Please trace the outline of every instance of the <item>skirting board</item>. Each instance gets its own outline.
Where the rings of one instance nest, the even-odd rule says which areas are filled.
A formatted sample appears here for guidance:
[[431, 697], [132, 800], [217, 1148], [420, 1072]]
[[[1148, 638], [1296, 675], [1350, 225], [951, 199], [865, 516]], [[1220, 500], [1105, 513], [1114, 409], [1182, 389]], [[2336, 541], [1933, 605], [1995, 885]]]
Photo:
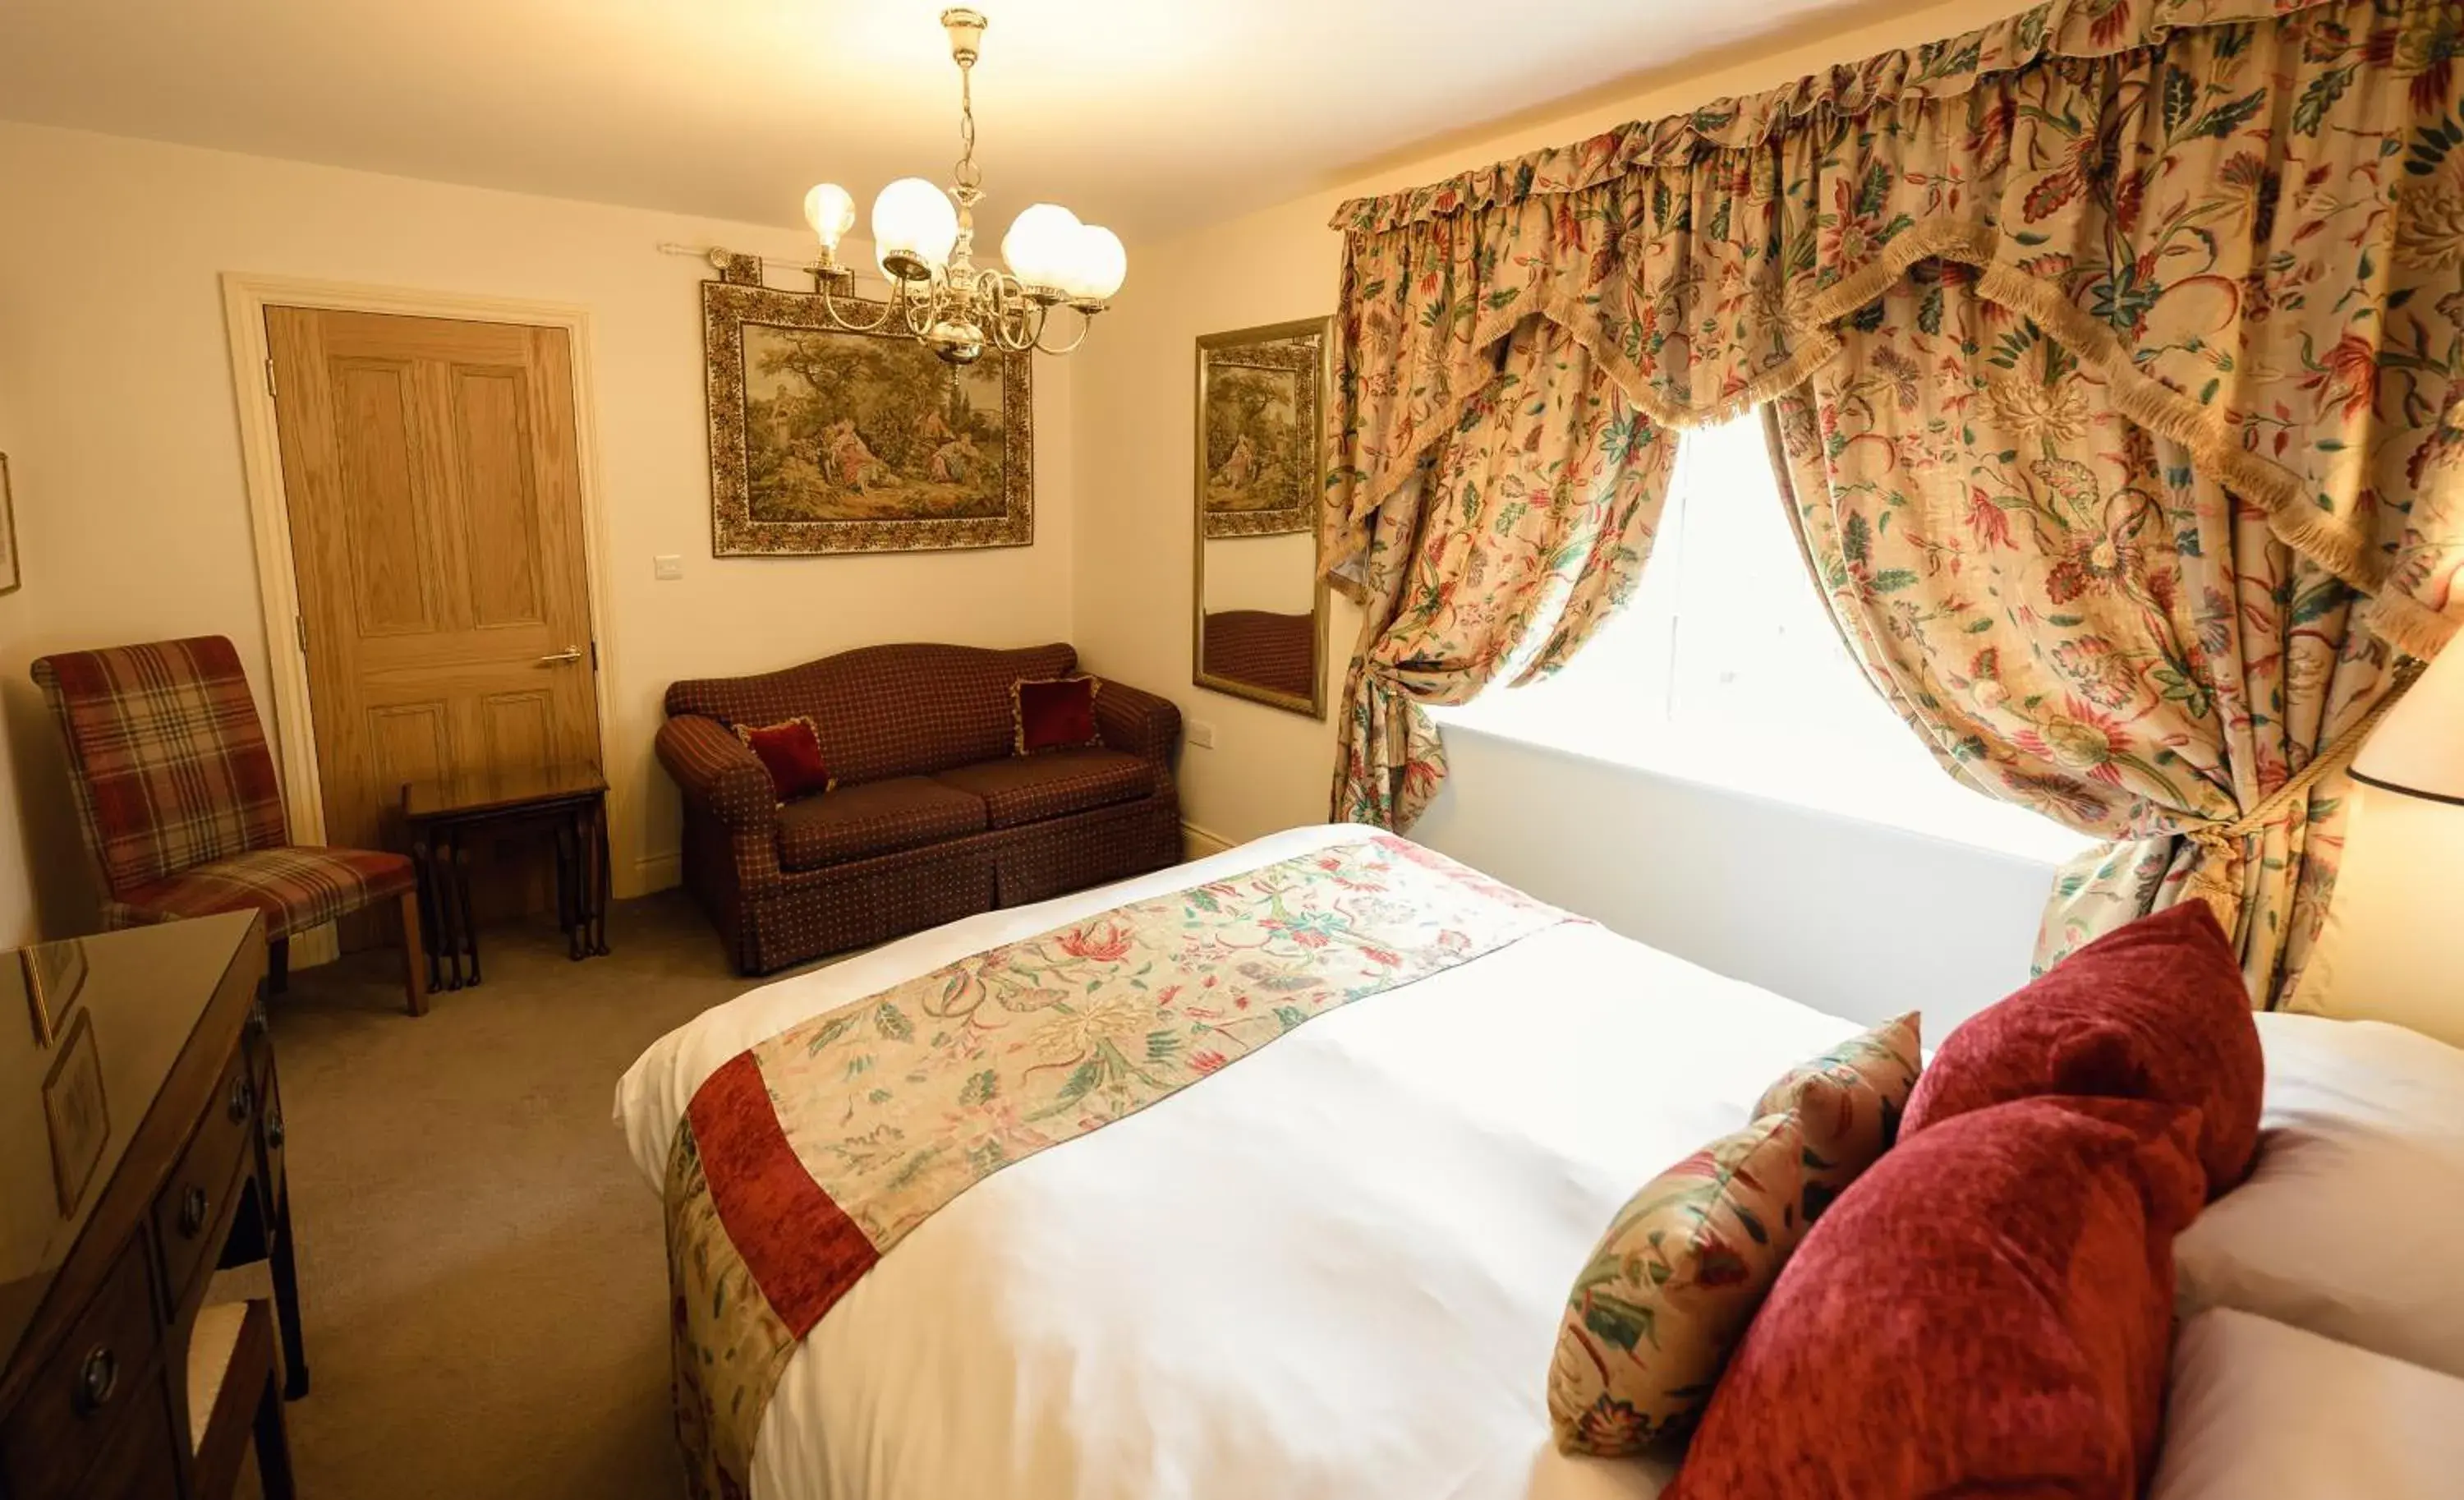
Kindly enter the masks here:
[[336, 961], [340, 956], [338, 930], [334, 923], [328, 922], [296, 935], [291, 939], [288, 961], [290, 967], [296, 971]]
[[619, 889], [614, 893], [620, 897], [648, 894], [682, 884], [681, 850], [660, 854], [642, 856], [635, 861], [631, 889]]
[[1182, 825], [1184, 840], [1184, 860], [1194, 860], [1223, 851], [1233, 846], [1234, 842], [1211, 831], [1184, 821]]

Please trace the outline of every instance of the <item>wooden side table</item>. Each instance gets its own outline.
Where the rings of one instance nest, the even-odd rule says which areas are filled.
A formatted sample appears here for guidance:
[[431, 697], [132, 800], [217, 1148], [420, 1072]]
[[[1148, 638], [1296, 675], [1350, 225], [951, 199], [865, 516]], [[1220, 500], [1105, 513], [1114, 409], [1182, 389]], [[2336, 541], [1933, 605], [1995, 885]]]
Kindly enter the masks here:
[[405, 784], [402, 808], [412, 845], [432, 990], [473, 987], [481, 982], [477, 936], [472, 913], [468, 831], [483, 825], [521, 821], [548, 822], [555, 831], [560, 920], [572, 960], [608, 953], [605, 917], [610, 886], [605, 779], [597, 766], [584, 764], [484, 772]]

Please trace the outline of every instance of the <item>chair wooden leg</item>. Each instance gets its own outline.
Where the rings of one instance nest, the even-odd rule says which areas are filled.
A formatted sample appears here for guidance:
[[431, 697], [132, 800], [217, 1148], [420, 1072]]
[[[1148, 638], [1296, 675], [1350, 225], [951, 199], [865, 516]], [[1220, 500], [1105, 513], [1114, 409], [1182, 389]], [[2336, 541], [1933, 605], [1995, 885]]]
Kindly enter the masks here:
[[268, 964], [267, 990], [269, 994], [278, 995], [287, 992], [289, 946], [288, 938], [273, 939], [268, 946]]
[[429, 1007], [427, 983], [423, 966], [423, 948], [418, 893], [415, 889], [404, 893], [400, 899], [405, 993], [407, 1012], [414, 1017], [425, 1015]]

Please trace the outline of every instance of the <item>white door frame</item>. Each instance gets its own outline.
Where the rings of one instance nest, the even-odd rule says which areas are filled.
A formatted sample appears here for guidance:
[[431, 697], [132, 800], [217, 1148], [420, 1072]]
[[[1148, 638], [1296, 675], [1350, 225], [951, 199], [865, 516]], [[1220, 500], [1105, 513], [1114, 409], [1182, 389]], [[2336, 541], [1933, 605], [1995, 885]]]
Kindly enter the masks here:
[[[265, 310], [275, 305], [560, 328], [568, 334], [588, 618], [598, 661], [592, 675], [603, 773], [609, 771], [614, 651], [605, 627], [609, 612], [605, 595], [606, 543], [594, 395], [591, 312], [578, 305], [227, 272], [221, 277], [275, 717], [275, 748], [292, 838], [303, 844], [325, 843], [325, 823], [306, 656], [302, 647], [294, 548], [283, 479]], [[319, 962], [335, 953], [329, 926], [293, 943], [294, 963]], [[630, 791], [609, 774], [610, 829], [628, 827]]]

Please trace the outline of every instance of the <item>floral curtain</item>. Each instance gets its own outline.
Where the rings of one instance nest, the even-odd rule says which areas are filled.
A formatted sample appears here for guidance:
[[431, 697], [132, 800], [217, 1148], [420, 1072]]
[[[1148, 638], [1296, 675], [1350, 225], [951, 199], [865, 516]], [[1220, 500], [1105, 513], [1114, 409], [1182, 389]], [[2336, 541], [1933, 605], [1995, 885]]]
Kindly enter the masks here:
[[1773, 407], [1801, 539], [1842, 630], [1874, 684], [1956, 777], [2106, 842], [2059, 879], [2038, 952], [2042, 963], [2118, 923], [2196, 893], [2238, 923], [2246, 975], [2260, 995], [2299, 969], [2321, 927], [2341, 819], [2341, 765], [2320, 761], [2364, 724], [2393, 680], [2387, 645], [2349, 625], [2359, 599], [2350, 585], [2274, 535], [2263, 514], [2199, 471], [2185, 445], [2131, 422], [2109, 382], [2024, 317], [1979, 296], [1969, 268], [1926, 262], [1843, 329], [1844, 355]]
[[1643, 418], [1596, 360], [1561, 325], [1534, 319], [1512, 331], [1498, 352], [1497, 369], [1457, 415], [1458, 432], [1386, 500], [1376, 534], [1357, 562], [1365, 629], [1344, 698], [1344, 757], [1337, 769], [1334, 817], [1399, 828], [1418, 819], [1443, 774], [1442, 749], [1421, 704], [1463, 704], [1495, 680], [1527, 681], [1554, 670], [1624, 601], [1638, 579], [1667, 488], [1674, 438]]
[[[2332, 757], [2385, 691], [2392, 651], [2426, 656], [2445, 642], [2464, 544], [2453, 468], [2464, 456], [2464, 12], [2450, 0], [2055, 0], [1981, 31], [1340, 210], [1347, 245], [1323, 536], [1331, 571], [1357, 587], [1430, 492], [1413, 488], [1480, 424], [1502, 347], [1530, 324], [1563, 329], [1655, 429], [1684, 428], [1780, 400], [1810, 544], [1842, 625], [1881, 688], [1970, 780], [2125, 843], [2066, 881], [2054, 947], [2188, 888], [2240, 909], [2254, 978], [2295, 960], [2332, 875]], [[1361, 743], [1354, 719], [1344, 765], [1383, 769], [1412, 742]]]

